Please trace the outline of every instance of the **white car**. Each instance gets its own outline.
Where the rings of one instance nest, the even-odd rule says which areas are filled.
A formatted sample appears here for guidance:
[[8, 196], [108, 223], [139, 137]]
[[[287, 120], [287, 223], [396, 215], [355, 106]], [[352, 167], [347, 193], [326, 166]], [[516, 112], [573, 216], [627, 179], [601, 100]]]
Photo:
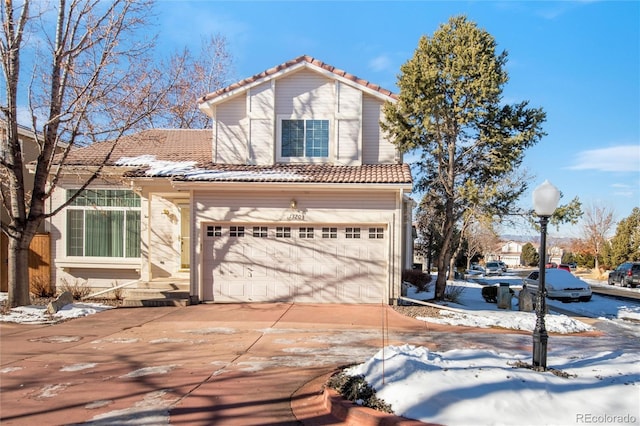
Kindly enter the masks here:
[[[587, 302], [591, 300], [592, 292], [589, 284], [570, 273], [564, 270], [555, 268], [547, 268], [545, 278], [545, 285], [548, 298], [560, 300], [564, 302], [577, 301]], [[527, 277], [523, 279], [523, 290], [525, 288], [535, 296], [538, 290], [538, 285], [539, 271], [536, 270], [530, 273]]]

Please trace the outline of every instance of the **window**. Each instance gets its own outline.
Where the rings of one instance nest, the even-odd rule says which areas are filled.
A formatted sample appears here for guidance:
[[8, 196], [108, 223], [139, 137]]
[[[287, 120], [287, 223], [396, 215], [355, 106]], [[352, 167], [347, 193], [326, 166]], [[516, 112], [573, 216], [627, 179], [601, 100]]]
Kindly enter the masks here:
[[304, 120], [295, 120], [287, 119], [281, 121], [281, 157], [318, 158], [325, 158], [329, 156], [329, 120], [316, 120], [312, 119]]
[[289, 227], [276, 227], [276, 238], [291, 238], [291, 228]]
[[244, 226], [230, 226], [230, 237], [244, 237], [245, 233], [245, 229]]
[[268, 227], [264, 226], [255, 226], [253, 227], [253, 231], [252, 233], [253, 237], [264, 238], [268, 237]]
[[329, 228], [327, 227], [323, 227], [322, 230], [322, 238], [329, 238], [333, 239], [337, 238], [337, 228], [333, 227]]
[[369, 228], [369, 238], [372, 239], [383, 239], [384, 237], [384, 228]]
[[304, 239], [310, 239], [314, 238], [314, 228], [312, 227], [300, 227], [299, 230], [299, 238]]
[[207, 226], [207, 236], [210, 237], [221, 237], [222, 235], [222, 227], [220, 226]]
[[359, 239], [361, 230], [360, 228], [355, 228], [347, 227], [345, 230], [345, 237], [348, 239]]
[[[67, 209], [67, 256], [96, 257], [122, 257], [131, 258], [140, 257], [140, 197], [129, 190], [86, 190], [72, 202]], [[67, 200], [77, 192], [74, 190], [67, 190]]]

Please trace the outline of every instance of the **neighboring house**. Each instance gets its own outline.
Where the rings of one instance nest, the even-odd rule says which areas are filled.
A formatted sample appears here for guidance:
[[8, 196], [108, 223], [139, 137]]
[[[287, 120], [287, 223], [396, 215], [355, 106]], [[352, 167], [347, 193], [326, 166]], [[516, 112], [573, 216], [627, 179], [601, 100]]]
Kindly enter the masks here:
[[507, 241], [501, 243], [493, 253], [484, 254], [487, 261], [495, 260], [504, 262], [508, 267], [515, 268], [520, 266], [521, 262], [521, 256], [523, 244], [515, 241]]
[[[39, 154], [39, 149], [36, 140], [36, 134], [27, 127], [18, 125], [18, 134], [22, 152], [24, 165], [23, 172], [23, 177], [26, 190], [33, 189], [34, 175], [28, 172], [26, 165], [36, 160]], [[0, 291], [8, 291], [8, 238], [4, 233], [0, 231]], [[6, 121], [0, 119], [0, 139], [3, 143], [0, 146], [0, 158], [4, 158], [6, 154], [5, 149], [7, 149], [5, 129]], [[10, 223], [9, 213], [5, 208], [4, 204], [0, 203], [0, 219], [3, 225]], [[48, 275], [48, 261], [38, 256], [30, 256], [33, 258], [40, 258], [41, 262], [47, 262], [47, 271], [45, 275]], [[44, 221], [37, 232], [44, 233], [46, 224]], [[32, 268], [36, 268], [40, 265], [34, 265], [34, 261], [30, 258], [30, 264]], [[47, 255], [49, 250], [46, 250]]]
[[[380, 129], [383, 103], [397, 101], [393, 93], [305, 55], [201, 98], [198, 107], [213, 119], [212, 130], [148, 130], [119, 141], [98, 182], [51, 221], [57, 284], [83, 279], [96, 289], [132, 281], [147, 282], [175, 277], [189, 277], [191, 302], [262, 302], [269, 301], [363, 303], [394, 303], [400, 294], [401, 272], [412, 265], [411, 173], [401, 156]], [[79, 187], [81, 174], [102, 163], [111, 143], [100, 143], [71, 152], [65, 167], [66, 174], [52, 200], [54, 209]]]

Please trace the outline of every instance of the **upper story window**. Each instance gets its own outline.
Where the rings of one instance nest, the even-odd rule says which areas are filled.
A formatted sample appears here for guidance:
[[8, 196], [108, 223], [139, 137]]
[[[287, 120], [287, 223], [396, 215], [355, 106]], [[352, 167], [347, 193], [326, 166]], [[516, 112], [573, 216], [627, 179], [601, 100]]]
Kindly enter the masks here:
[[313, 119], [282, 119], [280, 130], [280, 148], [279, 157], [282, 159], [295, 159], [304, 161], [311, 159], [320, 159], [329, 157], [329, 120]]
[[[97, 189], [95, 190], [86, 190], [69, 205], [66, 214], [67, 224], [66, 234], [67, 256], [133, 258], [140, 256], [140, 220], [141, 204], [140, 197], [129, 190], [117, 190]], [[70, 190], [66, 192], [69, 199], [76, 191]]]

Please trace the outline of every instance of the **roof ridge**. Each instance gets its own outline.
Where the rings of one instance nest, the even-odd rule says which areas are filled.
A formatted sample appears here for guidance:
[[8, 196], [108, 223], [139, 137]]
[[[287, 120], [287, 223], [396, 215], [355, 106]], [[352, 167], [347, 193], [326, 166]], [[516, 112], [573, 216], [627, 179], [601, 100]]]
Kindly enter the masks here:
[[395, 99], [398, 97], [391, 91], [369, 81], [358, 77], [341, 69], [337, 68], [309, 55], [302, 55], [280, 64], [246, 78], [238, 81], [230, 85], [207, 94], [198, 99], [198, 103], [203, 103], [224, 94], [240, 88], [261, 79], [277, 73], [284, 69], [289, 68], [299, 63], [306, 62], [338, 76], [352, 81], [357, 84], [368, 88]]

